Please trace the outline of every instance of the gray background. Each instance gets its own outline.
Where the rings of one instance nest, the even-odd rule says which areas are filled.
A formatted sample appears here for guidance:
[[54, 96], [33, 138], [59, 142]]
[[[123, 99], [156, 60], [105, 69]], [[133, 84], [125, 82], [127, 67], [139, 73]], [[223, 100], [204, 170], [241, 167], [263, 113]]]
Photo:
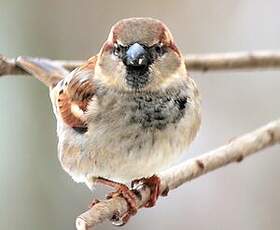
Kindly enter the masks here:
[[[279, 1], [275, 0], [260, 1], [256, 0], [200, 1], [134, 1], [78, 1], [0, 0], [0, 52], [10, 57], [21, 55], [40, 56], [62, 59], [85, 59], [96, 53], [106, 38], [110, 28], [118, 19], [134, 16], [151, 16], [163, 20], [170, 28], [183, 54], [265, 49], [279, 50], [280, 34]], [[85, 209], [93, 196], [85, 185], [75, 183], [60, 167], [56, 154], [56, 143], [55, 122], [48, 96], [48, 90], [39, 82], [31, 77], [17, 76], [0, 78], [0, 229], [19, 230], [19, 229], [48, 230], [74, 229], [74, 219]], [[279, 147], [275, 146], [238, 164], [231, 165], [200, 178], [177, 189], [166, 199], [161, 199], [155, 208], [139, 212], [123, 229], [199, 229], [203, 230], [232, 229], [279, 229], [280, 217]], [[221, 145], [233, 137], [248, 131], [279, 117], [280, 111], [279, 71], [254, 71], [252, 72], [233, 72], [191, 73], [200, 88], [203, 99], [203, 124], [199, 135], [185, 158], [190, 158]], [[112, 229], [111, 224], [99, 225], [99, 229]], [[99, 196], [103, 195], [103, 189], [96, 189]]]

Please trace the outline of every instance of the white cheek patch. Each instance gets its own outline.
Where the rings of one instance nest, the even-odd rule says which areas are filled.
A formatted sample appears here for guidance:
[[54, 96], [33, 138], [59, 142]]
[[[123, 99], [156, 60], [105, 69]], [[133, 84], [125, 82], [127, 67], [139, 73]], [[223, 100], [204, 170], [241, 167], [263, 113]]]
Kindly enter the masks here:
[[71, 111], [75, 117], [76, 117], [82, 120], [83, 121], [87, 120], [86, 119], [84, 113], [85, 112], [81, 109], [80, 108], [77, 104], [73, 103], [71, 105]]

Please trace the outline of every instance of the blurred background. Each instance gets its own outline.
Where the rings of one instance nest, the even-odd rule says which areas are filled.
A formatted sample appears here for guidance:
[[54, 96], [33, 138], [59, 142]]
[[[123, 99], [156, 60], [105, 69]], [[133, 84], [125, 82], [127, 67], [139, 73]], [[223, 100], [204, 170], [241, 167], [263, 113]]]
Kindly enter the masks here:
[[[200, 1], [193, 0], [181, 1], [152, 1], [144, 0], [136, 2], [127, 0], [119, 1], [33, 0], [20, 1], [0, 0], [0, 53], [10, 57], [22, 55], [49, 57], [55, 59], [85, 59], [98, 52], [112, 25], [119, 19], [135, 16], [148, 16], [161, 19], [168, 25], [183, 53], [204, 53], [267, 49], [276, 50], [280, 48], [280, 27], [279, 12], [280, 2], [276, 0], [260, 1], [256, 0]], [[0, 79], [0, 229], [60, 230], [73, 229], [75, 218], [86, 209], [93, 196], [103, 197], [104, 193], [103, 189], [99, 187], [93, 195], [85, 185], [75, 183], [62, 169], [57, 159], [55, 121], [52, 111], [47, 88], [31, 77], [21, 76], [8, 76]], [[139, 212], [123, 229], [189, 229], [212, 230], [223, 229], [232, 230], [263, 229], [278, 230], [280, 226], [280, 185], [279, 178], [280, 146], [275, 146], [247, 159], [240, 164], [233, 164], [195, 180], [171, 192], [168, 198], [161, 199], [155, 208]], [[231, 138], [256, 128], [280, 116], [280, 71], [190, 73], [198, 84], [203, 98], [203, 124], [199, 135], [184, 159], [193, 157], [224, 144]], [[113, 229], [110, 223], [104, 223], [98, 229]]]

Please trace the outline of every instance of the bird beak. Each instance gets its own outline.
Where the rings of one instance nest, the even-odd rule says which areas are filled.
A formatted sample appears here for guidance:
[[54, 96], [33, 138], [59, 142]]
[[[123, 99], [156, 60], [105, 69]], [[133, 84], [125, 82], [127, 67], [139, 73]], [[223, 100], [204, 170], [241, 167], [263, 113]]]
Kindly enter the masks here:
[[151, 58], [149, 53], [145, 48], [144, 46], [138, 43], [134, 43], [128, 48], [125, 54], [123, 59], [123, 63], [127, 66], [132, 67], [138, 67], [143, 68], [147, 67], [150, 63], [151, 62]]

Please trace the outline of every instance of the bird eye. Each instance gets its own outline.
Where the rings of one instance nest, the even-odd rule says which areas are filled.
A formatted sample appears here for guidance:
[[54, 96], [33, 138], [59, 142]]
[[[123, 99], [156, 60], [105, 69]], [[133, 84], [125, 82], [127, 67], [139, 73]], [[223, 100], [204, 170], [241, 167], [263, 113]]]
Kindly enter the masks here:
[[113, 53], [115, 56], [120, 56], [121, 54], [122, 49], [121, 45], [118, 44], [114, 44]]
[[162, 56], [165, 52], [165, 48], [163, 44], [161, 43], [159, 43], [155, 45], [154, 48], [154, 49], [159, 56]]

